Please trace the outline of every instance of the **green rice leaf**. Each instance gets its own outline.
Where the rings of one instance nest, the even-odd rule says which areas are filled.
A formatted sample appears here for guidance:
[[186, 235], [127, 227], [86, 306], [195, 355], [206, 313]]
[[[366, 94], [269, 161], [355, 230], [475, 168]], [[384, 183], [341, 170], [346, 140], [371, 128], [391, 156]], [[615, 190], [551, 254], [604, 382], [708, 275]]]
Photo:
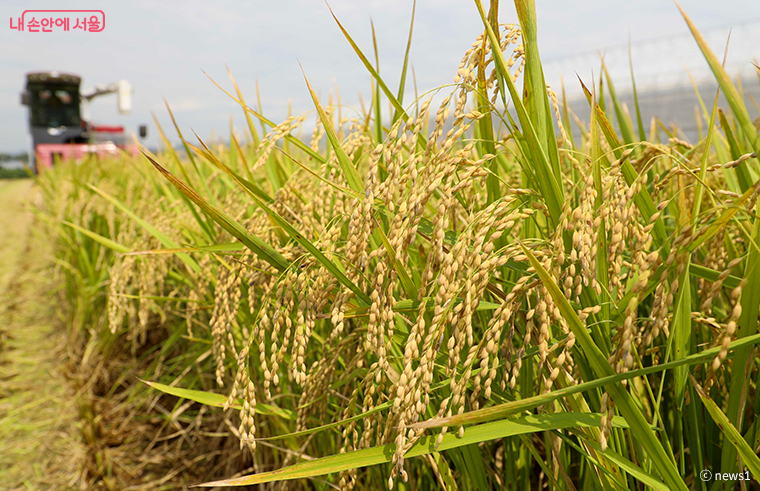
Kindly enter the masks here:
[[[606, 116], [599, 106], [593, 102], [591, 93], [581, 81], [580, 82], [589, 103], [596, 116], [598, 122], [613, 152], [618, 160], [622, 155], [622, 147], [613, 129]], [[654, 202], [646, 189], [643, 189], [635, 195], [634, 199], [643, 217], [647, 220], [657, 211]], [[656, 244], [660, 245], [665, 243], [667, 249], [667, 233], [661, 217], [656, 220], [653, 232]], [[621, 165], [622, 172], [627, 184], [630, 186], [638, 179], [639, 175], [630, 162], [626, 159]]]
[[[161, 138], [169, 152], [172, 156], [181, 172], [183, 177], [187, 182], [191, 182], [190, 178], [186, 170], [173, 146], [165, 134], [157, 118], [153, 114], [153, 118]], [[205, 234], [208, 240], [213, 240], [213, 231], [212, 227], [207, 221], [203, 219], [196, 209], [185, 196], [180, 193], [181, 197]], [[181, 140], [182, 136], [167, 102], [164, 100], [165, 104]], [[191, 155], [191, 161], [195, 170], [197, 175], [201, 176], [200, 181], [205, 184], [205, 180], [202, 176], [195, 162]], [[187, 145], [184, 145], [188, 152]]]
[[[153, 388], [167, 394], [197, 402], [204, 405], [215, 407], [223, 408], [228, 398], [223, 395], [210, 392], [174, 387], [159, 383], [143, 380], [140, 381]], [[256, 413], [269, 416], [273, 416], [289, 420], [295, 420], [296, 416], [293, 411], [280, 408], [274, 405], [257, 402], [255, 406]], [[229, 407], [241, 410], [242, 406], [238, 400]]]
[[[714, 282], [718, 280], [721, 272], [696, 264], [692, 263], [689, 266], [690, 273], [698, 277]], [[738, 287], [741, 279], [730, 274], [724, 281], [723, 284], [724, 288], [732, 289]]]
[[[89, 188], [110, 202], [125, 213], [132, 219], [157, 239], [168, 248], [179, 248], [179, 245], [172, 240], [166, 235], [138, 216], [128, 207], [119, 200], [102, 190], [91, 184], [86, 184]], [[177, 256], [192, 270], [197, 273], [200, 269], [199, 265], [190, 256], [185, 253], [178, 253]], [[150, 160], [153, 161], [147, 154], [143, 154]]]
[[373, 231], [373, 234], [378, 241], [382, 243], [394, 266], [406, 294], [408, 298], [414, 298], [417, 294], [418, 288], [412, 280], [408, 272], [397, 258], [393, 247], [384, 233], [380, 228], [376, 226]]
[[331, 429], [343, 426], [351, 422], [360, 420], [375, 413], [383, 411], [392, 407], [394, 403], [388, 402], [379, 405], [370, 410], [354, 416], [332, 423], [323, 425], [305, 430], [295, 432], [291, 433], [264, 438], [257, 438], [256, 441], [264, 441], [279, 440], [291, 438], [295, 438], [325, 431]]
[[[720, 351], [721, 347], [716, 347], [690, 355], [682, 359], [604, 377], [559, 389], [537, 396], [526, 398], [443, 418], [435, 418], [409, 425], [413, 428], [434, 428], [446, 426], [456, 426], [487, 422], [528, 411], [576, 393], [586, 392], [612, 384], [639, 377], [674, 369], [678, 367], [702, 364], [714, 358]], [[751, 347], [760, 343], [760, 333], [731, 343], [729, 348], [730, 352], [740, 348]]]
[[[605, 385], [622, 415], [631, 426], [651, 462], [671, 489], [688, 490], [678, 470], [651, 429], [640, 409], [634, 402], [625, 387], [619, 383]], [[521, 243], [521, 247], [533, 267], [571, 329], [597, 378], [614, 375], [614, 370], [596, 345], [578, 317], [575, 311], [556, 284], [530, 250]]]
[[304, 72], [304, 78], [311, 96], [331, 145], [336, 154], [341, 169], [344, 177], [350, 188], [355, 192], [360, 193], [363, 197], [363, 182], [357, 170], [343, 148], [340, 142], [330, 119], [322, 107]]
[[[601, 417], [597, 414], [583, 414], [555, 413], [557, 414], [535, 415], [489, 423], [469, 428], [462, 439], [451, 433], [444, 435], [442, 443], [436, 448], [437, 436], [421, 437], [405, 455], [405, 459], [448, 450], [482, 442], [518, 435], [565, 428], [594, 427], [600, 424]], [[230, 479], [199, 484], [198, 487], [242, 486], [312, 477], [391, 462], [396, 444], [387, 445], [330, 456], [300, 463], [276, 470]], [[613, 424], [617, 426], [626, 424], [622, 418], [615, 418]]]
[[743, 99], [732, 82], [730, 77], [707, 43], [691, 20], [676, 1], [676, 3], [693, 36], [710, 67], [727, 100], [742, 131], [750, 143], [753, 150], [760, 155], [760, 138], [744, 103]]
[[593, 448], [596, 452], [604, 456], [604, 457], [617, 465], [626, 472], [644, 484], [658, 491], [669, 491], [669, 489], [659, 478], [654, 476], [624, 457], [618, 453], [608, 448], [603, 452], [599, 444], [581, 436], [580, 436], [586, 446]]
[[605, 64], [603, 62], [602, 66], [611, 98], [622, 137], [625, 144], [630, 144], [634, 143], [634, 137], [631, 123], [627, 118], [615, 90], [610, 76]]
[[[374, 128], [376, 144], [381, 144], [383, 141], [383, 130], [381, 106], [381, 98], [379, 84], [374, 84], [373, 97], [373, 106], [375, 123]], [[380, 68], [376, 34], [373, 21], [370, 18], [373, 45], [375, 57], [376, 71], [379, 73]], [[385, 177], [384, 175], [380, 177], [383, 181]]]
[[[719, 97], [719, 90], [716, 94], [709, 123], [707, 135], [705, 139], [703, 155], [700, 163], [699, 178], [700, 183], [705, 183], [706, 172], [715, 125], [715, 118], [717, 110], [717, 105]], [[692, 224], [696, 223], [701, 207], [704, 190], [705, 186], [698, 185], [695, 192], [694, 204], [692, 210]]]
[[628, 53], [629, 57], [629, 67], [631, 75], [631, 79], [633, 96], [636, 113], [638, 133], [638, 137], [640, 141], [646, 141], [646, 136], [642, 120], [640, 108], [634, 74], [631, 52], [630, 35], [629, 37]]
[[89, 237], [102, 245], [119, 253], [126, 253], [131, 252], [129, 248], [120, 244], [97, 233], [65, 220], [64, 219], [63, 224], [76, 230]]
[[[412, 36], [414, 28], [414, 21], [416, 10], [416, 0], [413, 0], [413, 5], [408, 38], [405, 53], [401, 76], [400, 78], [399, 87], [397, 95], [397, 99], [400, 105], [403, 105], [403, 100], [409, 57], [412, 40]], [[396, 122], [401, 115], [397, 108], [393, 114], [392, 124]]]
[[[259, 136], [254, 124], [250, 111], [244, 110], [246, 121], [248, 126], [252, 141], [254, 145], [258, 145], [259, 141]], [[225, 66], [226, 69], [235, 89], [240, 105], [246, 108], [247, 106], [244, 99], [242, 92], [239, 87], [228, 66]]]
[[[710, 415], [720, 429], [726, 439], [740, 456], [744, 465], [749, 469], [750, 473], [755, 476], [760, 476], [760, 459], [753, 449], [749, 445], [734, 425], [730, 422], [728, 418], [715, 403], [712, 399], [696, 381], [693, 376], [689, 376], [702, 402]], [[726, 472], [724, 468], [720, 470]], [[733, 465], [732, 468], [737, 468]]]
[[[410, 119], [400, 102], [390, 90], [382, 78], [358, 46], [350, 35], [337, 18], [332, 10], [328, 5], [330, 12], [338, 26], [347, 40], [366, 68], [370, 73], [380, 88], [389, 100], [400, 117], [403, 117], [405, 121]], [[418, 139], [418, 146], [423, 150], [427, 142], [421, 134]]]
[[[718, 112], [720, 124], [728, 142], [732, 159], [736, 160], [744, 153], [723, 111], [719, 107]], [[735, 168], [736, 175], [740, 188], [743, 193], [745, 191], [751, 186], [752, 182], [746, 164], [746, 163]]]
[[[534, 0], [516, 0], [514, 3], [522, 31], [522, 39], [526, 62], [523, 89], [523, 98], [526, 104], [531, 119], [535, 126], [537, 136], [548, 157], [555, 178], [560, 179], [561, 173], [559, 161], [557, 144], [549, 101], [541, 62], [538, 49], [536, 12]], [[492, 32], [496, 29], [496, 23], [490, 23]], [[491, 46], [499, 46], [498, 43]]]
[[368, 295], [346, 277], [344, 271], [329, 259], [300, 232], [293, 227], [288, 221], [283, 218], [240, 181], [235, 173], [213, 155], [205, 144], [201, 141], [208, 154], [213, 158], [218, 167], [228, 174], [256, 203], [262, 209], [291, 237], [303, 247], [321, 264], [342, 284], [352, 291], [361, 301], [368, 305], [372, 303]]
[[[553, 225], [558, 223], [564, 201], [564, 192], [559, 182], [560, 176], [556, 175], [542, 144], [533, 122], [530, 118], [528, 112], [523, 104], [508, 68], [504, 55], [500, 49], [495, 49], [491, 51], [494, 56], [494, 60], [507, 86], [511, 98], [517, 112], [522, 129], [530, 150], [526, 165], [536, 177], [539, 189], [546, 201]], [[480, 0], [475, 0], [483, 23], [486, 29], [491, 46], [500, 46], [500, 42], [490, 23], [487, 18]]]
[[[758, 332], [758, 308], [760, 308], [760, 254], [757, 247], [750, 247], [744, 270], [744, 278], [748, 281], [743, 289], [740, 303], [742, 310], [738, 322], [737, 338], [742, 338], [753, 335]], [[752, 369], [755, 362], [753, 348], [743, 348], [736, 353], [733, 368], [733, 375], [730, 381], [727, 414], [729, 422], [736, 428], [742, 428], [746, 410], [746, 401], [749, 393]], [[723, 450], [721, 462], [721, 470], [729, 473], [733, 469], [739, 470], [736, 455], [736, 449], [732, 446], [723, 446]], [[747, 238], [756, 244], [760, 246], [760, 219], [755, 219], [751, 237]], [[760, 210], [760, 203], [755, 208], [756, 212]]]
[[[212, 78], [205, 72], [204, 73], [211, 81], [215, 85], [229, 97], [241, 105], [246, 112], [252, 114], [260, 120], [262, 124], [271, 127], [277, 126], [276, 124], [245, 104], [245, 102], [237, 98], [228, 91], [222, 87]], [[283, 138], [303, 151], [318, 162], [324, 163], [328, 160], [318, 153], [314, 151], [306, 144], [296, 137], [290, 134], [283, 135]]]
[[[687, 258], [687, 266], [680, 278], [677, 298], [673, 318], [673, 323], [671, 329], [671, 335], [673, 338], [673, 360], [679, 360], [685, 358], [690, 351], [692, 331], [691, 324], [692, 324], [691, 315], [692, 308], [689, 263], [689, 258]], [[681, 411], [685, 394], [688, 373], [686, 367], [682, 365], [674, 369], [675, 399]]]
[[285, 271], [291, 264], [277, 251], [260, 238], [250, 233], [240, 224], [220, 210], [210, 204], [196, 192], [146, 154], [144, 155], [160, 173], [192, 201], [196, 204], [215, 221], [263, 260], [267, 262], [280, 271]]

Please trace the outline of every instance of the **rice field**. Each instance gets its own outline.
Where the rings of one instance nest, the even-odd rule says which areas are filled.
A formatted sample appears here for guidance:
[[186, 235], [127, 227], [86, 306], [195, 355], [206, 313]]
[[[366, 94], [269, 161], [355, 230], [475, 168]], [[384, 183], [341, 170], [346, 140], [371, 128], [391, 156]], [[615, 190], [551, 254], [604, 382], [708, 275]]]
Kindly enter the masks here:
[[[638, 109], [620, 103], [608, 73], [602, 81], [582, 80], [591, 110], [590, 122], [572, 118], [563, 93], [546, 88], [537, 43], [537, 21], [532, 0], [516, 0], [518, 22], [507, 24], [475, 0], [484, 28], [453, 69], [451, 84], [404, 101], [407, 64], [403, 65], [400, 88], [389, 88], [366, 53], [336, 17], [336, 24], [372, 77], [372, 102], [359, 117], [348, 117], [334, 100], [320, 100], [304, 74], [315, 111], [274, 123], [247, 101], [234, 78], [210, 81], [238, 103], [246, 124], [217, 141], [184, 134], [172, 114], [173, 128], [159, 128], [164, 145], [160, 151], [58, 166], [36, 178], [43, 199], [35, 216], [48, 241], [67, 353], [78, 394], [82, 439], [89, 448], [83, 484], [109, 489], [180, 489], [193, 484], [214, 488], [249, 486], [253, 489], [670, 490], [760, 489], [760, 381], [758, 317], [760, 305], [760, 136], [738, 87], [683, 12], [729, 106], [718, 108], [718, 94], [700, 94], [700, 141], [689, 142], [672, 126], [640, 120]], [[182, 152], [171, 147], [169, 131], [183, 139]], [[309, 119], [318, 123], [310, 136], [302, 132]]]

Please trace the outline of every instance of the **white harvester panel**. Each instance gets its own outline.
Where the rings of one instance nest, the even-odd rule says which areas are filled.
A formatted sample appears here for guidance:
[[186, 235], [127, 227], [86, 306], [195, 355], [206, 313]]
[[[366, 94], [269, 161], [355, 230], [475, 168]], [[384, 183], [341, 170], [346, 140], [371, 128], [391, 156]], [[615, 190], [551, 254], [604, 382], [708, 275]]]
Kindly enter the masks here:
[[129, 114], [131, 110], [131, 96], [132, 88], [128, 81], [124, 80], [120, 80], [118, 83], [118, 107], [119, 113], [124, 114]]

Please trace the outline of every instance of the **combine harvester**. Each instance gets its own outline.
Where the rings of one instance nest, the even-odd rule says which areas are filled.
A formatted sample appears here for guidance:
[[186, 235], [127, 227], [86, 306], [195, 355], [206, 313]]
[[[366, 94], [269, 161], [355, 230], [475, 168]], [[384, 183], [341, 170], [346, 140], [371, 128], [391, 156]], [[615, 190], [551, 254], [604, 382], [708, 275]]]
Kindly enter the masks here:
[[[116, 154], [121, 150], [134, 155], [138, 154], [137, 145], [129, 142], [122, 126], [95, 125], [91, 123], [89, 113], [89, 103], [96, 97], [114, 93], [118, 94], [118, 109], [120, 114], [128, 114], [131, 109], [131, 98], [132, 86], [124, 79], [106, 86], [100, 85], [91, 90], [80, 92], [81, 79], [79, 76], [52, 71], [28, 73], [26, 87], [20, 101], [29, 108], [29, 120], [32, 145], [32, 167], [35, 172], [52, 167], [55, 161], [80, 160], [87, 155], [94, 154], [99, 156]], [[147, 136], [147, 126], [141, 125], [138, 130], [140, 138]]]

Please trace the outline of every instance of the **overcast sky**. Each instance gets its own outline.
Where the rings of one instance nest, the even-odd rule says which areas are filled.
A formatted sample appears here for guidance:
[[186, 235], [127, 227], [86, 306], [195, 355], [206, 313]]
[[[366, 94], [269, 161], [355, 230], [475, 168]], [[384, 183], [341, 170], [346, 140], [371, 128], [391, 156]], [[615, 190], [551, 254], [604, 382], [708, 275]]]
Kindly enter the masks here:
[[[82, 89], [126, 78], [134, 87], [133, 112], [125, 117], [116, 112], [116, 96], [104, 96], [91, 106], [92, 117], [96, 123], [125, 125], [132, 132], [142, 123], [149, 124], [148, 146], [156, 146], [157, 134], [150, 112], [154, 112], [168, 133], [171, 125], [161, 98], [167, 98], [183, 131], [195, 130], [202, 136], [227, 135], [230, 115], [239, 128], [244, 122], [242, 111], [207, 79], [202, 69], [226, 87], [232, 88], [224, 66], [229, 65], [250, 104], [255, 101], [255, 84], [258, 79], [265, 116], [278, 121], [286, 116], [289, 100], [295, 113], [313, 110], [299, 66], [299, 60], [314, 87], [324, 99], [337, 83], [343, 104], [358, 109], [359, 93], [370, 100], [368, 74], [341, 34], [323, 0], [244, 1], [206, 0], [160, 2], [153, 0], [118, 1], [2, 0], [0, 7], [0, 152], [16, 152], [28, 149], [26, 108], [18, 102], [27, 71], [55, 70], [77, 74], [83, 78]], [[593, 69], [598, 75], [598, 49], [603, 51], [622, 87], [628, 83], [626, 48], [617, 48], [632, 39], [635, 69], [645, 79], [656, 80], [659, 73], [683, 73], [684, 62], [694, 72], [703, 73], [706, 67], [690, 38], [681, 35], [688, 31], [674, 3], [661, 0], [537, 1], [540, 52], [547, 65], [547, 81], [554, 82], [561, 70], [570, 92], [577, 90], [574, 71], [590, 81]], [[418, 0], [411, 59], [421, 92], [452, 81], [460, 58], [482, 29], [475, 3], [465, 0]], [[330, 0], [334, 12], [368, 55], [372, 52], [370, 18], [374, 21], [379, 46], [381, 73], [395, 91], [400, 73], [412, 6], [412, 0]], [[747, 69], [753, 55], [760, 57], [760, 9], [756, 0], [725, 0], [717, 4], [712, 0], [683, 0], [682, 5], [699, 28], [705, 30], [715, 51], [722, 53], [728, 26], [734, 26], [729, 61], [734, 69]], [[29, 9], [99, 9], [105, 12], [106, 26], [101, 33], [79, 32], [28, 33], [11, 30], [9, 20]], [[500, 22], [518, 22], [511, 3], [501, 0]]]

